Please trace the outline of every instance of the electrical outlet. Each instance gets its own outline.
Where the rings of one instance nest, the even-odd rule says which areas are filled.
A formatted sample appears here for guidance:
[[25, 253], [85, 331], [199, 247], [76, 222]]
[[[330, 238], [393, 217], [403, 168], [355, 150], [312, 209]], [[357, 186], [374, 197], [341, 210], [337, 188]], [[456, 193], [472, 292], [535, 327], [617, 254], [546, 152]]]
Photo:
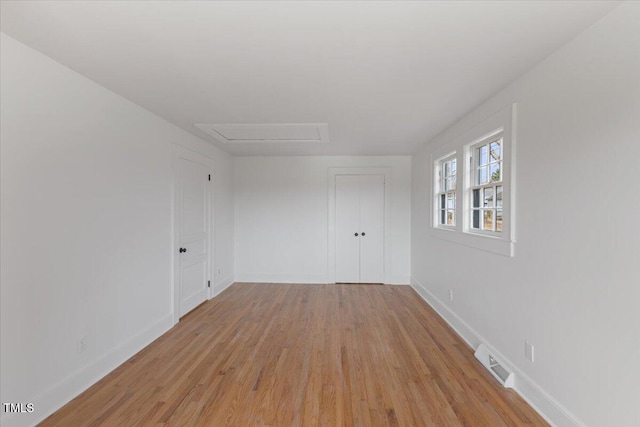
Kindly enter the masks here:
[[77, 343], [78, 347], [77, 349], [79, 354], [85, 351], [87, 347], [87, 336], [85, 335], [79, 338]]
[[452, 301], [453, 301], [453, 290], [451, 289], [449, 289], [449, 300]]
[[531, 344], [525, 341], [525, 358], [531, 362], [533, 363], [534, 361], [534, 346]]

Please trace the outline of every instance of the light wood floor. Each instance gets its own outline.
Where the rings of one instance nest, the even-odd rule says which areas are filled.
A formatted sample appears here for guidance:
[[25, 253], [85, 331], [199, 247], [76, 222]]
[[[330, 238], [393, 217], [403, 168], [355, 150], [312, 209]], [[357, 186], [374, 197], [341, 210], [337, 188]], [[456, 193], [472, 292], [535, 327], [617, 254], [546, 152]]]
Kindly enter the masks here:
[[514, 391], [502, 389], [474, 358], [473, 352], [409, 286], [341, 285], [294, 285], [237, 283], [212, 300], [195, 309], [175, 327], [47, 419], [41, 424], [72, 426], [92, 425], [127, 426], [141, 425], [212, 426], [392, 426], [504, 426], [548, 425]]

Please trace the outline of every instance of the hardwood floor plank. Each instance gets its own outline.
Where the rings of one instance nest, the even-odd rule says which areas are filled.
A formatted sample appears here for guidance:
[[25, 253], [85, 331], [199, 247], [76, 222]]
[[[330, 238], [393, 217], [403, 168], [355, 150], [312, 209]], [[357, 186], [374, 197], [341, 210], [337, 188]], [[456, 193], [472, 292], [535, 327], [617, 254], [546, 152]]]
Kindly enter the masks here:
[[475, 359], [472, 351], [429, 306], [409, 286], [254, 284], [237, 282], [217, 297], [203, 304], [182, 319], [179, 324], [41, 423], [45, 426], [420, 426], [547, 426], [546, 422], [512, 390], [503, 389]]

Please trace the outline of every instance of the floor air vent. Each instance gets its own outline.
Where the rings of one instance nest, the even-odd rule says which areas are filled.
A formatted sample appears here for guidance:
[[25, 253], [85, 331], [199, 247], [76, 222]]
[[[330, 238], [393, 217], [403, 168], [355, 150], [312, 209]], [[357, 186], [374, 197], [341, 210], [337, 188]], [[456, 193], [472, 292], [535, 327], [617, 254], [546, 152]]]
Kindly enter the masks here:
[[503, 364], [490, 354], [489, 350], [482, 344], [480, 344], [475, 352], [475, 356], [500, 383], [506, 388], [513, 388], [514, 382], [514, 374], [503, 365]]

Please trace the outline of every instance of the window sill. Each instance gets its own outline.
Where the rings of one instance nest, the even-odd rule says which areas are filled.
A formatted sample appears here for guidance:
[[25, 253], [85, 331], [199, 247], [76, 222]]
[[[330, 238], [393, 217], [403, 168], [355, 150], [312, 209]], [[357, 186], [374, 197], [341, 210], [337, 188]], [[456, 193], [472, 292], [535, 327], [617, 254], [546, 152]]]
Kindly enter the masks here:
[[456, 230], [432, 227], [430, 229], [430, 235], [435, 238], [470, 247], [504, 256], [510, 257], [514, 257], [514, 242], [506, 240], [502, 238], [491, 236], [475, 234], [467, 232], [463, 232]]

